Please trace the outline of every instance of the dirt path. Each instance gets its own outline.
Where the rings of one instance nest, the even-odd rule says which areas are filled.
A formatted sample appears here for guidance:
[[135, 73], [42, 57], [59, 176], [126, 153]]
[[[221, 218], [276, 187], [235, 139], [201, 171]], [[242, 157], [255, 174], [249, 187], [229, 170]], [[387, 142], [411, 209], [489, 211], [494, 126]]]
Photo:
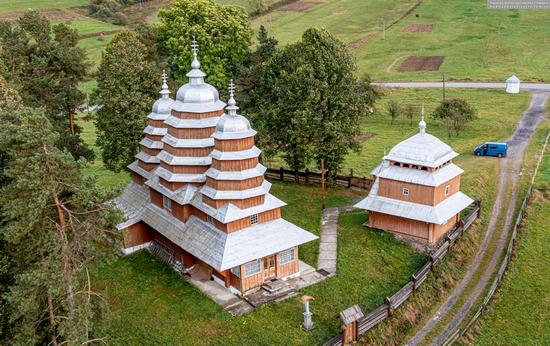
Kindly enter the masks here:
[[[464, 292], [468, 285], [472, 283], [473, 276], [481, 272], [481, 276], [463, 304], [443, 330], [430, 344], [441, 345], [463, 320], [484, 290], [496, 268], [513, 222], [515, 208], [519, 191], [519, 175], [526, 147], [540, 121], [544, 118], [545, 112], [544, 106], [550, 96], [550, 92], [538, 91], [533, 94], [529, 107], [523, 115], [515, 132], [507, 142], [509, 144], [508, 157], [500, 161], [500, 169], [496, 199], [492, 209], [488, 229], [474, 258], [464, 277], [444, 303], [430, 319], [407, 344], [412, 346], [421, 343], [424, 339], [437, 325], [440, 320], [447, 315]], [[491, 257], [483, 272], [480, 266], [485, 255]], [[501, 229], [497, 229], [503, 211], [505, 211], [503, 226]], [[492, 253], [486, 253], [490, 245], [496, 241], [496, 245]]]

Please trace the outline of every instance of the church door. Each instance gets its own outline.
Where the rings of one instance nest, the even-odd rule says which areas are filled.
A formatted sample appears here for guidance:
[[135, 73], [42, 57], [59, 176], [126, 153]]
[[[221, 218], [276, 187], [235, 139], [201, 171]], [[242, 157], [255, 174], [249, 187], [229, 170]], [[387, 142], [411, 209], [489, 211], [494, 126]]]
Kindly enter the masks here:
[[264, 257], [263, 260], [263, 272], [264, 280], [269, 279], [275, 276], [276, 275], [275, 260], [275, 255], [269, 255], [271, 256]]

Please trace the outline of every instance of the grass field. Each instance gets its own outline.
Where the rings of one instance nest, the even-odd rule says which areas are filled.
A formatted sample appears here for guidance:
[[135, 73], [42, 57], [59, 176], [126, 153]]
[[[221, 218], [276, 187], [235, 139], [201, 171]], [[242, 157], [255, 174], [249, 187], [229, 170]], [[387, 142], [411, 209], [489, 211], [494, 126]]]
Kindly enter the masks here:
[[[499, 344], [516, 345], [545, 345], [550, 344], [550, 326], [547, 322], [550, 318], [550, 282], [548, 274], [550, 270], [550, 259], [547, 255], [550, 236], [548, 229], [550, 222], [550, 192], [543, 193], [536, 190], [527, 211], [527, 217], [524, 221], [514, 258], [503, 281], [502, 285], [487, 313], [478, 327], [475, 339], [475, 344], [484, 345], [495, 345]], [[548, 185], [550, 174], [550, 156], [548, 150], [536, 180], [536, 186]]]
[[[254, 27], [264, 24], [284, 44], [297, 40], [305, 29], [311, 26], [326, 28], [347, 44], [362, 39], [369, 42], [354, 48], [360, 75], [367, 73], [377, 80], [440, 80], [442, 71], [446, 73], [448, 79], [503, 81], [514, 72], [520, 79], [533, 81], [550, 80], [550, 65], [547, 52], [550, 48], [548, 33], [550, 29], [550, 12], [541, 10], [487, 10], [486, 0], [447, 1], [443, 0], [424, 0], [418, 8], [397, 24], [386, 30], [385, 39], [382, 34], [382, 22], [391, 23], [405, 13], [417, 1], [349, 0], [324, 0], [305, 12], [275, 11], [252, 21]], [[446, 56], [440, 71], [428, 72], [398, 72], [397, 69], [405, 58], [414, 55]], [[402, 32], [410, 24], [433, 24], [433, 31], [420, 33]]]
[[15, 12], [22, 12], [30, 8], [37, 10], [50, 9], [54, 8], [57, 9], [62, 9], [79, 6], [84, 6], [89, 4], [89, 0], [0, 0], [0, 13]]

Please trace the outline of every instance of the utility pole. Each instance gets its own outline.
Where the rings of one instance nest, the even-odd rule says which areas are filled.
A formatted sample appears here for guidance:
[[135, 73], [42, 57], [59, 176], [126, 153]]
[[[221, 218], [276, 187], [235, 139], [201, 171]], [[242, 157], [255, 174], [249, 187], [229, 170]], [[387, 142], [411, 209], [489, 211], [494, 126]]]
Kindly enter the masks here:
[[321, 162], [321, 179], [322, 197], [322, 208], [324, 211], [325, 207], [325, 176], [324, 163], [324, 159], [322, 159]]

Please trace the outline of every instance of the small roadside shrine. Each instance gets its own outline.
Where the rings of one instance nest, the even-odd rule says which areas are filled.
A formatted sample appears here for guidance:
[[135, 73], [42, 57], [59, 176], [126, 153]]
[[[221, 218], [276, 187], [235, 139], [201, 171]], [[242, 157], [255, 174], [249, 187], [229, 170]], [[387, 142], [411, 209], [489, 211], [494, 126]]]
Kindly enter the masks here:
[[382, 163], [373, 170], [374, 182], [368, 196], [354, 206], [369, 211], [368, 227], [380, 229], [427, 243], [435, 243], [448, 231], [454, 228], [460, 220], [460, 213], [474, 201], [460, 191], [460, 180], [463, 170], [452, 162], [458, 154], [452, 148], [433, 135], [426, 133], [426, 123], [423, 118], [419, 124], [419, 133], [403, 141], [392, 148], [388, 155], [384, 156]]
[[511, 76], [511, 77], [506, 80], [506, 92], [509, 93], [519, 93], [520, 89], [520, 82], [519, 78], [514, 75]]

